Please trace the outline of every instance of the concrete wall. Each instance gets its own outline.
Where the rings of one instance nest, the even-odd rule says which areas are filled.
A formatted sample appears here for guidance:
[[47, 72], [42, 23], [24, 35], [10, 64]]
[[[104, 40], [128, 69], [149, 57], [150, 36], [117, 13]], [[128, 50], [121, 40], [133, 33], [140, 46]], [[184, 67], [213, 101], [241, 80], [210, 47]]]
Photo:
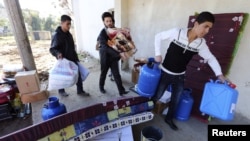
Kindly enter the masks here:
[[114, 0], [101, 0], [103, 1], [97, 0], [72, 0], [72, 4], [74, 17], [75, 31], [76, 35], [77, 49], [79, 51], [86, 51], [90, 53], [92, 55], [97, 58], [99, 58], [99, 52], [95, 50], [95, 48], [97, 37], [99, 33], [104, 26], [102, 21], [101, 16], [104, 11], [108, 11], [110, 9], [114, 8]]
[[32, 31], [32, 38], [35, 40], [51, 40], [51, 32], [49, 31]]
[[[139, 51], [135, 55], [136, 58], [141, 57], [149, 57], [154, 56], [154, 35], [159, 32], [174, 27], [187, 27], [188, 17], [196, 12], [207, 11], [214, 13], [232, 13], [241, 12], [250, 13], [250, 1], [244, 0], [209, 0], [211, 1], [203, 0], [187, 0], [189, 1], [181, 0], [115, 0], [114, 4], [112, 0], [94, 0], [86, 2], [88, 0], [71, 0], [80, 4], [75, 5], [74, 10], [79, 22], [76, 26], [80, 29], [76, 33], [81, 36], [79, 44], [80, 48], [86, 50], [96, 57], [99, 57], [94, 50], [94, 48], [96, 37], [100, 30], [103, 26], [100, 17], [101, 13], [114, 6], [115, 12], [116, 26], [126, 26], [130, 28], [133, 39]], [[247, 112], [250, 107], [249, 101], [250, 97], [250, 75], [249, 71], [250, 61], [247, 61], [249, 58], [250, 49], [248, 37], [250, 36], [250, 21], [248, 21], [240, 43], [240, 45], [232, 64], [228, 77], [237, 85], [237, 89], [239, 92], [239, 99], [236, 107], [236, 111], [250, 118], [250, 112]], [[130, 68], [134, 62], [131, 58], [129, 61]], [[83, 11], [87, 9], [87, 13]], [[164, 55], [164, 50], [162, 50]]]
[[[196, 12], [206, 11], [210, 11], [214, 13], [232, 13], [241, 12], [250, 13], [249, 4], [250, 6], [250, 1], [240, 0], [236, 1], [232, 0], [212, 0], [208, 1], [204, 0], [191, 0], [187, 1], [179, 0], [135, 0], [129, 0], [128, 3], [129, 10], [128, 11], [128, 25], [131, 29], [131, 33], [135, 43], [139, 50], [135, 56], [138, 57], [145, 57], [154, 56], [154, 44], [153, 46], [154, 35], [158, 32], [174, 27], [186, 27], [188, 22], [188, 17]], [[250, 74], [249, 70], [250, 62], [248, 61], [249, 57], [250, 49], [248, 37], [250, 36], [250, 21], [248, 21], [240, 43], [240, 45], [232, 64], [228, 77], [237, 85], [237, 89], [239, 92], [239, 97], [237, 107], [237, 112], [241, 113], [250, 119], [250, 112], [247, 112], [250, 107], [249, 98], [250, 100]]]

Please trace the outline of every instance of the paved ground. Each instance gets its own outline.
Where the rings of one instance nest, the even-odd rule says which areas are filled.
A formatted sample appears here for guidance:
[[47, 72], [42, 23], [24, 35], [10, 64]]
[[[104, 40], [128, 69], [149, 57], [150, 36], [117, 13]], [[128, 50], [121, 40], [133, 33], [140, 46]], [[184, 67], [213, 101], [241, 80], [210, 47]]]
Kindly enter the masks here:
[[[176, 131], [171, 130], [165, 123], [161, 115], [155, 115], [153, 120], [148, 122], [136, 125], [133, 126], [133, 135], [135, 141], [140, 141], [141, 131], [144, 127], [149, 126], [155, 126], [161, 129], [163, 133], [162, 141], [207, 141], [207, 124], [250, 124], [250, 120], [236, 113], [234, 120], [229, 122], [222, 121], [217, 119], [213, 119], [208, 123], [201, 121], [196, 118], [192, 117], [186, 121], [180, 121], [176, 120], [176, 124], [180, 129]], [[87, 79], [84, 83], [84, 89], [92, 95], [89, 97], [85, 97], [77, 95], [75, 86], [65, 90], [71, 94], [67, 97], [63, 97], [59, 96], [56, 91], [51, 91], [49, 96], [57, 96], [60, 102], [64, 103], [66, 107], [68, 112], [73, 111], [80, 108], [88, 106], [105, 101], [111, 101], [109, 100], [119, 99], [118, 91], [115, 82], [110, 81], [108, 77], [106, 81], [105, 88], [108, 94], [101, 94], [98, 87], [99, 69], [98, 61], [94, 62], [89, 60], [84, 62], [83, 64], [90, 69], [91, 73]], [[0, 136], [4, 135], [30, 125], [32, 124], [36, 124], [43, 121], [41, 117], [41, 110], [44, 103], [46, 103], [46, 99], [32, 104], [32, 115], [24, 120], [22, 119], [0, 121]], [[126, 89], [129, 89], [133, 84], [131, 81], [131, 74], [128, 72], [122, 72], [123, 83]], [[131, 91], [125, 97], [130, 97], [139, 96], [135, 93]]]

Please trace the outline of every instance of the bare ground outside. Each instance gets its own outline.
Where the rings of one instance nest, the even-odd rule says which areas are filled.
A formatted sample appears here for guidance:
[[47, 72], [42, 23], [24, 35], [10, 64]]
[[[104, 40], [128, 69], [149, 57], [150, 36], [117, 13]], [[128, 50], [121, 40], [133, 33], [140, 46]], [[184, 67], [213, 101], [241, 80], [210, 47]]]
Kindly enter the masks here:
[[[31, 49], [32, 51], [36, 67], [41, 83], [47, 83], [49, 71], [52, 67], [56, 61], [55, 57], [51, 55], [49, 51], [51, 40], [30, 40]], [[3, 72], [3, 67], [6, 65], [23, 65], [20, 57], [14, 36], [8, 36], [6, 37], [0, 37], [0, 79], [5, 77], [4, 73]], [[29, 115], [27, 115], [23, 118], [21, 118], [13, 116], [13, 118], [0, 121], [0, 137], [8, 134], [18, 130], [29, 126], [33, 124], [32, 117], [32, 113]], [[97, 69], [96, 65], [98, 65], [98, 61], [86, 53], [82, 52], [81, 51], [78, 55], [81, 62], [87, 62], [92, 63], [91, 67], [87, 68], [93, 71]]]
[[[52, 67], [56, 61], [55, 57], [51, 55], [49, 51], [51, 40], [30, 40], [30, 43], [32, 52], [37, 70], [38, 73], [41, 81], [46, 81], [48, 77], [48, 72]], [[0, 73], [3, 74], [2, 69], [5, 65], [10, 65], [8, 64], [15, 65], [22, 65], [22, 63], [15, 40], [13, 36], [9, 36], [7, 37], [0, 37]], [[82, 52], [78, 54], [81, 61], [85, 61], [85, 58], [90, 55], [86, 53]]]

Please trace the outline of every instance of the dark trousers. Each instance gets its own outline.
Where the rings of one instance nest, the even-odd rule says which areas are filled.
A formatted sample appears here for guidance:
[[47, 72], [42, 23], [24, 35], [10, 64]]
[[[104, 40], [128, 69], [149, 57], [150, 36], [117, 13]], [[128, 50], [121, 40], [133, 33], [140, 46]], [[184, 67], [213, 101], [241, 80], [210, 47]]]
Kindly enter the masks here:
[[[80, 71], [78, 71], [78, 76], [79, 74], [78, 79], [78, 80], [76, 84], [77, 88], [77, 92], [79, 92], [83, 91], [83, 84], [81, 76]], [[58, 92], [60, 93], [65, 92], [65, 89], [59, 89]], [[77, 63], [76, 62], [76, 64], [77, 64]]]
[[101, 71], [99, 82], [99, 86], [100, 88], [104, 88], [106, 78], [108, 70], [111, 69], [111, 71], [118, 89], [119, 93], [120, 93], [126, 90], [125, 89], [122, 84], [121, 76], [119, 70], [119, 63], [120, 57], [119, 53], [118, 53], [114, 50], [110, 48], [100, 48], [99, 53], [100, 53], [100, 57]]
[[169, 85], [171, 85], [172, 89], [171, 100], [169, 106], [168, 112], [166, 116], [166, 119], [172, 119], [174, 118], [176, 109], [180, 99], [180, 97], [184, 88], [184, 74], [182, 75], [172, 75], [167, 73], [163, 71], [162, 72], [158, 87], [155, 94], [152, 98], [155, 101], [159, 100], [164, 93], [168, 86]]

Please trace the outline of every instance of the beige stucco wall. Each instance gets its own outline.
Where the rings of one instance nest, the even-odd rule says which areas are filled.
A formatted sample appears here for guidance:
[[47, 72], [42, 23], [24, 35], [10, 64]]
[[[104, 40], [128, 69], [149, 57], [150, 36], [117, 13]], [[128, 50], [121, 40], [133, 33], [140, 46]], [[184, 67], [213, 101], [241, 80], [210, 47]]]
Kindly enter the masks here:
[[[112, 3], [113, 0], [101, 0], [103, 1], [95, 0], [90, 1], [88, 0], [72, 0], [81, 3], [77, 7], [81, 7], [78, 19], [81, 21], [80, 27], [81, 29], [81, 42], [83, 42], [81, 48], [88, 51], [95, 56], [99, 57], [93, 49], [97, 35], [103, 26], [101, 23], [100, 17], [101, 13], [110, 7], [114, 6], [116, 14], [115, 17], [117, 26], [126, 26], [130, 28], [133, 39], [139, 51], [135, 55], [135, 57], [147, 57], [154, 56], [154, 47], [153, 43], [155, 34], [163, 30], [166, 30], [173, 27], [186, 27], [188, 22], [188, 17], [196, 12], [206, 11], [210, 11], [214, 13], [226, 13], [241, 12], [250, 13], [250, 1], [246, 0], [180, 0], [116, 0]], [[240, 45], [235, 57], [228, 76], [237, 86], [237, 90], [239, 91], [239, 98], [236, 107], [236, 111], [249, 118], [250, 118], [250, 112], [248, 112], [250, 108], [250, 67], [250, 61], [248, 61], [250, 52], [250, 40], [248, 40], [250, 32], [250, 21], [248, 21], [240, 43]], [[87, 16], [83, 11], [85, 8], [89, 10]], [[130, 58], [130, 68], [134, 62]], [[86, 1], [88, 6], [82, 4]], [[106, 3], [110, 3], [107, 6]], [[100, 9], [100, 4], [102, 8]]]
[[99, 52], [95, 50], [95, 48], [97, 37], [99, 33], [104, 26], [102, 21], [101, 16], [104, 11], [108, 11], [110, 9], [114, 8], [114, 1], [112, 0], [71, 0], [72, 2], [73, 11], [76, 36], [77, 50], [80, 51], [86, 51], [90, 53], [92, 55], [97, 58], [99, 58]]
[[[189, 1], [181, 0], [128, 0], [128, 8], [129, 6], [128, 15], [128, 25], [131, 29], [131, 32], [135, 43], [139, 50], [135, 56], [138, 57], [147, 57], [154, 56], [154, 44], [153, 46], [154, 35], [158, 32], [174, 27], [186, 27], [188, 22], [188, 17], [196, 12], [206, 11], [210, 11], [214, 13], [226, 13], [241, 12], [250, 13], [250, 1], [242, 0], [208, 0], [187, 0]], [[237, 90], [239, 91], [239, 97], [238, 102], [236, 106], [236, 111], [240, 113], [249, 118], [250, 118], [250, 112], [248, 112], [250, 107], [250, 70], [249, 72], [250, 66], [249, 56], [250, 50], [250, 40], [247, 39], [250, 35], [250, 22], [249, 20], [243, 33], [239, 48], [235, 57], [228, 76], [237, 86]]]

